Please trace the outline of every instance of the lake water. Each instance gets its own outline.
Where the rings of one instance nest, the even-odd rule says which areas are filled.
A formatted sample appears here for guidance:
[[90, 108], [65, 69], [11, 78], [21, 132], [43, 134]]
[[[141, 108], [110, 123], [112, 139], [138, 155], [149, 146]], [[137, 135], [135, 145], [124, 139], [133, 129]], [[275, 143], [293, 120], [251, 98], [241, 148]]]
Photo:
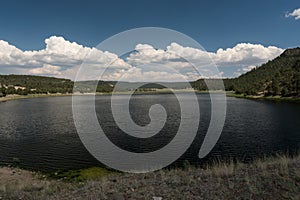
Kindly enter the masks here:
[[[43, 170], [72, 169], [102, 165], [90, 155], [81, 142], [77, 134], [72, 115], [72, 97], [50, 97], [46, 98], [25, 99], [0, 103], [0, 165], [15, 164], [25, 168]], [[203, 164], [217, 158], [224, 159], [233, 158], [247, 162], [255, 158], [284, 152], [293, 153], [299, 150], [300, 146], [300, 104], [250, 100], [227, 97], [227, 114], [224, 129], [217, 144], [208, 156], [200, 160], [197, 156], [210, 121], [210, 98], [208, 94], [197, 94], [201, 112], [198, 134], [190, 148], [174, 165], [180, 165], [185, 159], [194, 164]], [[161, 148], [172, 140], [179, 126], [180, 120], [180, 108], [176, 96], [169, 94], [133, 95], [130, 104], [130, 112], [133, 120], [138, 124], [144, 126], [150, 122], [148, 112], [151, 105], [160, 104], [164, 106], [168, 114], [167, 121], [162, 131], [150, 139], [139, 139], [123, 134], [114, 121], [110, 109], [110, 96], [96, 96], [96, 109], [99, 121], [109, 139], [122, 148], [134, 152], [149, 152]], [[82, 96], [82, 102], [86, 97]]]

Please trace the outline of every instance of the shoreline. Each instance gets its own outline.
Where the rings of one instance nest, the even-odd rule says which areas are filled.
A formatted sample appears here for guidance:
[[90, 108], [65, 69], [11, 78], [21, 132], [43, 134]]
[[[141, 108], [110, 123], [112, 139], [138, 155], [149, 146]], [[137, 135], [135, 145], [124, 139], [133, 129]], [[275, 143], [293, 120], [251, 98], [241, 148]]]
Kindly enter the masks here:
[[298, 97], [289, 97], [273, 96], [262, 96], [264, 95], [259, 96], [249, 95], [240, 94], [230, 93], [225, 94], [229, 97], [242, 98], [246, 99], [259, 100], [265, 100], [277, 102], [289, 102], [300, 103], [300, 98]]
[[[52, 93], [54, 94], [37, 94], [19, 95], [15, 94], [11, 95], [8, 95], [4, 97], [0, 97], [0, 103], [3, 102], [14, 100], [23, 99], [35, 98], [54, 97], [60, 97], [77, 95], [80, 96], [90, 95], [94, 95], [94, 93], [72, 93], [62, 94], [58, 94]], [[137, 91], [134, 93], [135, 95], [152, 94], [172, 94], [172, 91], [170, 90], [163, 90], [159, 91]], [[190, 93], [194, 92], [195, 93], [203, 94], [207, 94], [210, 92], [206, 91], [202, 91], [184, 90], [172, 90], [175, 92]], [[120, 91], [118, 92], [114, 92], [114, 94], [118, 95], [127, 95], [132, 93], [129, 91]], [[98, 92], [97, 91], [96, 96], [109, 95], [113, 94], [112, 92]], [[211, 93], [220, 93], [220, 91], [211, 91]]]
[[[265, 100], [277, 102], [289, 102], [300, 103], [300, 97], [290, 97], [272, 96], [268, 96], [268, 97], [260, 95], [261, 96], [248, 95], [240, 94], [236, 94], [232, 91], [225, 91], [227, 92], [221, 91], [209, 91], [177, 90], [173, 90], [174, 92], [189, 93], [203, 94], [207, 94], [212, 93], [210, 94], [226, 93], [226, 97], [231, 97], [248, 99], [257, 100]], [[14, 94], [12, 95], [8, 95], [4, 97], [0, 97], [0, 103], [9, 101], [14, 100], [23, 99], [34, 98], [55, 97], [60, 97], [77, 95], [80, 96], [90, 95], [94, 95], [94, 93], [69, 93], [65, 94], [38, 94], [18, 95]], [[163, 90], [161, 91], [137, 91], [134, 93], [135, 95], [152, 94], [172, 94], [172, 90]], [[123, 91], [119, 92], [115, 92], [114, 94], [119, 95], [127, 95], [131, 93], [130, 91], [126, 91], [122, 92]], [[104, 93], [102, 92], [97, 92], [96, 95], [99, 96], [106, 95], [110, 95], [113, 93], [111, 92]]]
[[275, 157], [268, 157], [264, 159], [255, 160], [253, 163], [247, 164], [230, 162], [226, 163], [216, 161], [213, 165], [202, 168], [188, 166], [184, 168], [164, 169], [143, 174], [135, 174], [112, 172], [102, 168], [92, 168], [62, 173], [55, 173], [51, 176], [42, 173], [14, 168], [0, 167], [0, 198], [5, 199], [75, 199], [156, 199], [153, 197], [161, 197], [158, 199], [231, 199], [235, 198], [246, 199], [269, 199], [275, 196], [285, 198], [295, 198], [299, 197], [300, 189], [300, 155], [291, 158], [284, 155], [278, 155]]
[[18, 95], [12, 94], [14, 95], [8, 95], [4, 97], [1, 97], [0, 99], [0, 103], [3, 102], [11, 101], [13, 100], [24, 99], [35, 98], [52, 97], [57, 97], [68, 96], [72, 96], [72, 94], [34, 94], [22, 95]]

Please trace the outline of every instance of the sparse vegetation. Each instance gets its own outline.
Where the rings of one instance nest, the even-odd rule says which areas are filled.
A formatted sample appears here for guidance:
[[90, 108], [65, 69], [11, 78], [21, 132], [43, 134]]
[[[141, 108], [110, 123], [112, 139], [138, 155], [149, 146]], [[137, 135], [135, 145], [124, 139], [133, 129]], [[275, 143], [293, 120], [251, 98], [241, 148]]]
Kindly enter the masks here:
[[[276, 157], [266, 158], [257, 160], [250, 164], [246, 164], [230, 162], [226, 163], [217, 161], [212, 165], [204, 169], [191, 166], [185, 168], [167, 169], [144, 174], [122, 174], [99, 168], [94, 168], [61, 173], [57, 173], [55, 178], [32, 172], [16, 169], [1, 168], [0, 191], [0, 196], [4, 199], [109, 199], [153, 199], [153, 197], [162, 197], [162, 199], [275, 199], [299, 199], [300, 189], [300, 156], [296, 156], [292, 158], [284, 155], [277, 155]], [[69, 178], [62, 178], [66, 176]]]
[[52, 173], [47, 174], [47, 177], [55, 179], [60, 179], [66, 181], [71, 181], [80, 182], [90, 180], [88, 181], [94, 180], [98, 180], [106, 176], [121, 174], [115, 171], [103, 168], [97, 167], [90, 167], [92, 168], [74, 170], [64, 171], [59, 171]]

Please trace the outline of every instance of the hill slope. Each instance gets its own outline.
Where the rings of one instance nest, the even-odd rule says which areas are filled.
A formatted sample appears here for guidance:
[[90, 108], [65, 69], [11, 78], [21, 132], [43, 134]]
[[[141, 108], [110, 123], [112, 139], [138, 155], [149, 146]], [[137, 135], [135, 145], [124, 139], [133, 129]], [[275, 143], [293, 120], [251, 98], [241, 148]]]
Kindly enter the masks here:
[[73, 89], [73, 83], [71, 80], [51, 77], [34, 76], [26, 75], [0, 75], [0, 92], [7, 94], [21, 94], [21, 95], [41, 93], [71, 93]]
[[259, 67], [257, 67], [251, 71], [246, 73], [242, 75], [237, 78], [225, 81], [226, 89], [236, 91], [236, 93], [243, 93], [249, 95], [256, 95], [263, 94], [266, 96], [278, 95], [281, 96], [299, 96], [300, 92], [300, 48], [293, 49], [289, 49], [284, 52], [278, 57], [273, 60], [266, 63]]
[[[21, 95], [34, 94], [60, 93], [72, 93], [73, 91], [74, 82], [68, 79], [57, 78], [51, 77], [36, 76], [26, 75], [0, 75], [0, 93], [5, 94], [3, 95], [10, 94], [17, 94]], [[81, 92], [91, 92], [95, 81], [83, 81], [76, 84], [76, 91]], [[113, 88], [110, 82], [98, 81], [97, 92], [111, 92]]]

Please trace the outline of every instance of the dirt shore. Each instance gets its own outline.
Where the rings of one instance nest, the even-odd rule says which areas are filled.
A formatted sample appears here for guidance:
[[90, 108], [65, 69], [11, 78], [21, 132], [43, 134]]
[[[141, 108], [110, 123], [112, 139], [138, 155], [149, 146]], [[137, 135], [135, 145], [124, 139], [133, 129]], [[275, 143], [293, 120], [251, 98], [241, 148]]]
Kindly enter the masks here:
[[4, 97], [1, 97], [0, 99], [0, 103], [3, 102], [14, 100], [20, 99], [35, 98], [52, 97], [69, 96], [73, 95], [71, 94], [31, 94], [27, 95], [8, 95]]
[[48, 178], [50, 176], [24, 170], [4, 167], [0, 169], [0, 199], [108, 199], [112, 200], [133, 199], [150, 199], [154, 200], [173, 199], [300, 199], [300, 156], [291, 159], [284, 156], [278, 156], [280, 157], [257, 161], [252, 164], [235, 164], [231, 163], [227, 164], [217, 163], [214, 166], [203, 169], [191, 167], [184, 169], [162, 170], [155, 172], [143, 174], [123, 174], [115, 173], [104, 175], [91, 176], [89, 179], [80, 181]]

